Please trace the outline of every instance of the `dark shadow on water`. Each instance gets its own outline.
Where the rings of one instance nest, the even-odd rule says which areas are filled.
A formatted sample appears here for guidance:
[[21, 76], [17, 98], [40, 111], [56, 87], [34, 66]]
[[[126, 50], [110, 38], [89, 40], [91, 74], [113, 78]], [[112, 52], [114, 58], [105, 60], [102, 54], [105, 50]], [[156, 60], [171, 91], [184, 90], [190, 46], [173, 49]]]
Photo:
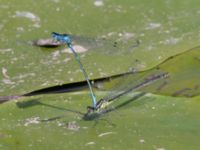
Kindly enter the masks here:
[[[25, 109], [29, 107], [37, 106], [39, 105], [55, 109], [69, 112], [77, 114], [82, 116], [82, 119], [86, 121], [95, 121], [94, 127], [95, 126], [96, 126], [100, 120], [106, 122], [112, 126], [117, 126], [111, 121], [107, 119], [103, 118], [101, 118], [110, 112], [115, 111], [127, 105], [136, 100], [145, 95], [145, 93], [143, 92], [136, 95], [135, 96], [130, 98], [124, 102], [116, 106], [111, 108], [105, 109], [106, 110], [100, 113], [95, 113], [91, 115], [88, 116], [87, 113], [85, 113], [75, 110], [65, 108], [52, 105], [43, 103], [44, 102], [40, 102], [40, 99], [34, 99], [27, 101], [18, 102], [16, 103], [17, 107]], [[61, 119], [64, 117], [66, 117], [66, 115], [62, 115], [58, 116], [52, 117], [45, 119], [39, 121], [43, 122], [49, 122]]]
[[81, 115], [83, 115], [85, 114], [81, 112], [76, 110], [73, 110], [65, 108], [52, 105], [48, 104], [47, 104], [40, 102], [40, 99], [33, 99], [28, 101], [18, 102], [16, 103], [17, 107], [25, 109], [25, 108], [32, 107], [38, 105], [39, 105], [55, 109], [59, 110], [66, 111], [74, 113]]
[[41, 119], [40, 122], [49, 122], [61, 119], [67, 116], [62, 115], [60, 116], [53, 117], [46, 119]]
[[[85, 113], [80, 112], [80, 111], [68, 109], [61, 107], [56, 106], [48, 104], [47, 104], [40, 102], [40, 99], [33, 99], [28, 101], [18, 102], [16, 103], [17, 107], [25, 109], [29, 107], [31, 107], [39, 105], [47, 107], [54, 109], [61, 110], [61, 111], [65, 111], [69, 112], [83, 116]], [[61, 119], [65, 117], [67, 117], [67, 115], [59, 115], [57, 116], [51, 117], [43, 119], [40, 119], [40, 122], [50, 122], [55, 121]]]
[[17, 107], [20, 108], [25, 108], [32, 107], [36, 105], [39, 105], [40, 104], [39, 99], [31, 99], [33, 100], [24, 101], [20, 102], [20, 101], [16, 103]]

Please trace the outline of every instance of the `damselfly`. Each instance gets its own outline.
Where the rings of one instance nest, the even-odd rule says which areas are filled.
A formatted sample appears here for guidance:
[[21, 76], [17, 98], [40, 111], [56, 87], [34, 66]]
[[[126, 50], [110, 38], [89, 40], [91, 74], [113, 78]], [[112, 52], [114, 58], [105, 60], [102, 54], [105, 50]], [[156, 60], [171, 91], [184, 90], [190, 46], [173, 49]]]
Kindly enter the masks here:
[[71, 38], [68, 34], [61, 34], [53, 32], [52, 33], [53, 40], [54, 38], [57, 41], [59, 41], [66, 44], [70, 49], [73, 53], [75, 58], [78, 63], [80, 68], [83, 73], [84, 76], [86, 80], [90, 91], [90, 95], [93, 103], [93, 107], [96, 107], [96, 97], [93, 91], [91, 83], [90, 83], [88, 75], [80, 59], [79, 55], [78, 55], [73, 47], [72, 43]]
[[[93, 107], [96, 107], [96, 97], [93, 91], [91, 83], [90, 83], [88, 75], [82, 63], [78, 54], [74, 48], [73, 43], [72, 45], [72, 40], [70, 36], [71, 35], [65, 34], [61, 34], [54, 32], [53, 31], [52, 36], [55, 41], [59, 41], [61, 43], [65, 43], [67, 45], [74, 55], [75, 58], [79, 65], [79, 66], [83, 73], [88, 85], [90, 91], [90, 95], [92, 99], [93, 105]], [[97, 42], [94, 43], [101, 43], [97, 41]]]
[[122, 96], [123, 96], [135, 90], [137, 90], [141, 88], [149, 85], [155, 82], [164, 78], [166, 78], [170, 75], [166, 72], [162, 73], [153, 74], [145, 74], [145, 78], [142, 78], [138, 84], [132, 85], [131, 83], [128, 85], [127, 85], [126, 89], [118, 91], [114, 91], [114, 94], [112, 94], [103, 98], [100, 99], [97, 103], [96, 107], [88, 107], [88, 112], [85, 114], [84, 119], [93, 119], [104, 113], [105, 113], [110, 109], [107, 109], [110, 104]]

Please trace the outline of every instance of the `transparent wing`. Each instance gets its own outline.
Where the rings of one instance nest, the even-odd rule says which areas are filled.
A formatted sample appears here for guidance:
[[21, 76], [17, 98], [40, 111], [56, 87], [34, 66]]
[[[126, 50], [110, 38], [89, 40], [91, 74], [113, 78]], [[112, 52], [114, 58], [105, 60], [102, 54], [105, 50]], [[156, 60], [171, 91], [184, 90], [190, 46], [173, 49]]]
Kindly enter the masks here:
[[[100, 53], [109, 54], [121, 54], [126, 53], [130, 51], [136, 47], [138, 47], [140, 43], [139, 40], [136, 39], [132, 37], [133, 38], [120, 38], [113, 40], [106, 38], [93, 38], [78, 36], [70, 35], [73, 45], [78, 53], [80, 51], [82, 50], [91, 52], [92, 51], [97, 51], [97, 49]], [[65, 45], [65, 43], [59, 42], [54, 40], [50, 38], [46, 38], [48, 39], [40, 39], [29, 42], [32, 45], [40, 47], [53, 48]]]
[[153, 82], [147, 86], [142, 86], [139, 88], [134, 90], [139, 90], [144, 92], [148, 92], [152, 93], [172, 96], [187, 97], [191, 97], [200, 95], [200, 47], [196, 47], [198, 48], [191, 49], [185, 52], [169, 58], [165, 61], [151, 69], [141, 72], [131, 73], [117, 79], [112, 80], [110, 83], [105, 83], [103, 86], [105, 90], [110, 90], [110, 96], [105, 97], [108, 99], [113, 95], [117, 95], [119, 93], [137, 85], [138, 85], [146, 80], [151, 78], [153, 76], [164, 73], [168, 73], [168, 77], [167, 78], [163, 78], [154, 82]]

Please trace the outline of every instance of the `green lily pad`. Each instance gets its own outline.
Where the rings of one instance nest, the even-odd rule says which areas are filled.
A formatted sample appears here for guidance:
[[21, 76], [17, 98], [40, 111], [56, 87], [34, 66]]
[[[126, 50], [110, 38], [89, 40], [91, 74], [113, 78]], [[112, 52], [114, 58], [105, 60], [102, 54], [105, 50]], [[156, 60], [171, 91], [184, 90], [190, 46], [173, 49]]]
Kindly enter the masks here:
[[[25, 93], [50, 86], [84, 80], [80, 70], [72, 55], [58, 48], [52, 50], [36, 47], [29, 44], [33, 40], [44, 38], [49, 38], [52, 31], [87, 37], [99, 38], [105, 37], [111, 41], [115, 41], [120, 38], [132, 36], [140, 41], [140, 46], [121, 55], [104, 55], [105, 49], [96, 49], [91, 53], [84, 52], [80, 54], [83, 63], [91, 79], [122, 73], [134, 69], [141, 71], [147, 70], [159, 64], [167, 58], [183, 52], [199, 45], [200, 39], [199, 28], [199, 0], [187, 1], [188, 0], [161, 1], [157, 0], [153, 1], [145, 0], [136, 1], [130, 0], [119, 1], [113, 0], [108, 1], [104, 0], [98, 2], [94, 0], [76, 1], [49, 0], [37, 1], [27, 1], [1, 0], [0, 13], [1, 20], [0, 27], [0, 68], [1, 72], [0, 81], [0, 96]], [[199, 97], [189, 98], [178, 98], [148, 94], [138, 97], [134, 102], [132, 94], [120, 98], [116, 105], [125, 103], [129, 99], [128, 103], [104, 115], [97, 120], [89, 121], [81, 119], [86, 111], [86, 106], [90, 105], [88, 95], [84, 92], [75, 92], [77, 93], [55, 94], [24, 98], [19, 101], [6, 103], [0, 106], [0, 149], [8, 150], [13, 149], [89, 149], [154, 149], [158, 150], [177, 149], [199, 149], [199, 101]], [[167, 86], [157, 93], [171, 95], [176, 89], [181, 90], [186, 87], [193, 89], [199, 73], [193, 74], [199, 65], [199, 61], [182, 55], [178, 61], [179, 67], [175, 66], [176, 62], [170, 61], [167, 67], [161, 64], [160, 68], [170, 73]], [[187, 69], [192, 64], [189, 74], [191, 78], [188, 82], [184, 79], [188, 77], [183, 71]], [[104, 97], [108, 91], [96, 93], [98, 97]], [[156, 92], [153, 88], [147, 87], [149, 91]], [[126, 44], [122, 51], [127, 51]], [[197, 94], [192, 92], [183, 94]], [[197, 52], [193, 51], [191, 57]]]
[[[0, 106], [1, 126], [0, 125], [1, 140], [0, 144], [3, 149], [33, 149], [37, 148], [42, 149], [46, 148], [51, 149], [63, 149], [67, 148], [76, 149], [89, 149], [105, 147], [111, 149], [120, 149], [125, 146], [129, 149], [133, 147], [148, 149], [162, 148], [167, 149], [184, 149], [189, 147], [194, 149], [198, 149], [199, 126], [200, 122], [198, 121], [199, 107], [199, 98], [191, 99], [166, 97], [150, 95], [143, 96], [130, 103], [108, 113], [96, 120], [92, 121], [87, 121], [81, 120], [87, 104], [82, 104], [88, 102], [88, 94], [80, 93], [77, 95], [66, 94], [56, 95], [52, 95], [29, 98], [16, 103], [6, 103]], [[124, 102], [132, 97], [123, 97], [119, 102]]]
[[[1, 18], [2, 18], [0, 39], [1, 47], [1, 57], [0, 68], [6, 68], [7, 74], [10, 78], [5, 80], [4, 76], [0, 76], [1, 84], [1, 95], [24, 93], [34, 90], [54, 85], [83, 80], [84, 78], [72, 55], [64, 52], [59, 48], [54, 50], [50, 50], [31, 46], [27, 42], [42, 38], [49, 38], [52, 31], [63, 33], [69, 33], [73, 35], [79, 35], [83, 37], [95, 37], [93, 38], [105, 37], [111, 41], [115, 41], [120, 38], [128, 38], [132, 35], [134, 39], [139, 39], [141, 43], [139, 47], [121, 55], [108, 55], [103, 54], [101, 49], [95, 49], [93, 54], [84, 53], [80, 54], [84, 65], [90, 77], [95, 78], [126, 72], [132, 68], [139, 70], [145, 70], [154, 66], [169, 57], [198, 45], [200, 39], [198, 34], [199, 28], [198, 13], [198, 5], [196, 5], [196, 1], [192, 2], [161, 2], [157, 1], [149, 3], [148, 1], [136, 1], [132, 2], [127, 0], [123, 2], [107, 1], [100, 7], [96, 6], [94, 1], [88, 0], [83, 3], [78, 2], [70, 2], [44, 1], [35, 3], [23, 1], [19, 4], [11, 0], [10, 2], [2, 1], [1, 8]], [[121, 51], [127, 51], [126, 46]], [[138, 66], [138, 60], [140, 63]]]
[[[110, 90], [115, 92], [115, 93], [126, 90], [131, 89], [131, 87], [133, 87], [141, 84], [140, 91], [144, 91], [153, 93], [171, 96], [188, 97], [199, 96], [200, 94], [200, 81], [199, 77], [200, 73], [200, 47], [197, 47], [177, 55], [169, 58], [160, 64], [148, 70], [139, 72], [125, 74], [125, 75], [115, 78], [109, 82], [105, 82], [105, 84], [101, 84], [101, 86], [97, 84], [96, 86], [105, 90]], [[158, 75], [163, 73], [167, 74], [167, 77], [157, 80], [159, 81], [154, 81], [154, 78]], [[146, 80], [150, 80], [151, 83], [147, 86], [144, 86], [142, 83]], [[115, 86], [112, 88], [113, 84]], [[152, 78], [152, 82], [150, 79]]]

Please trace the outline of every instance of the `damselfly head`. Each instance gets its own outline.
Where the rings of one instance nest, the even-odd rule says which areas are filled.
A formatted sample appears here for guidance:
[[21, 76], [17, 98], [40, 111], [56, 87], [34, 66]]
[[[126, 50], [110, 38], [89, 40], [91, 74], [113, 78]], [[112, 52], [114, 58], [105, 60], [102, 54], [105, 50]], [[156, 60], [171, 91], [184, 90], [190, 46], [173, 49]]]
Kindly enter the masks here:
[[71, 44], [71, 39], [69, 35], [67, 34], [61, 34], [54, 32], [52, 32], [52, 35], [53, 39], [57, 40], [58, 41], [65, 42], [63, 43]]
[[96, 108], [89, 106], [87, 108], [87, 112], [83, 117], [84, 120], [93, 120], [99, 117], [100, 114], [98, 112]]
[[111, 102], [108, 101], [104, 99], [100, 99], [97, 103], [96, 107], [94, 107], [88, 106], [87, 108], [87, 112], [84, 116], [83, 119], [86, 120], [93, 120], [100, 117], [101, 115], [106, 113], [110, 111], [109, 110], [108, 107]]

